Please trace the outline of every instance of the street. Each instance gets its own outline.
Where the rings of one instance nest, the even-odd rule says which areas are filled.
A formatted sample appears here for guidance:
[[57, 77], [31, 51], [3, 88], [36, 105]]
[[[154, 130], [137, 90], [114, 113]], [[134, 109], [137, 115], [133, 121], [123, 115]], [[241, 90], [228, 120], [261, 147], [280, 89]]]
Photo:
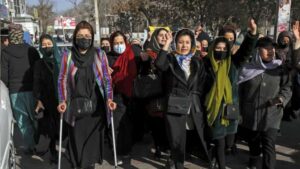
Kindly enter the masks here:
[[[277, 155], [277, 169], [300, 169], [300, 163], [300, 121], [299, 119], [292, 122], [283, 122], [280, 136], [278, 136], [276, 147]], [[152, 142], [152, 138], [148, 134], [142, 143], [136, 144], [133, 148], [130, 161], [123, 161], [126, 163], [120, 168], [129, 169], [149, 169], [164, 168], [164, 164], [166, 161], [166, 159], [158, 160], [154, 158], [153, 153], [151, 153]], [[33, 156], [31, 157], [24, 155], [22, 151], [22, 140], [20, 136], [18, 131], [16, 129], [15, 136], [15, 143], [17, 150], [17, 169], [54, 169], [58, 167], [54, 164], [50, 164], [49, 159], [50, 158], [49, 153], [46, 154], [42, 157]], [[237, 145], [239, 150], [237, 156], [227, 156], [227, 169], [240, 169], [247, 168], [246, 166], [248, 161], [247, 150], [248, 149], [245, 143], [243, 142]], [[104, 154], [104, 163], [101, 165], [97, 165], [95, 169], [107, 169], [114, 168], [113, 165], [112, 152], [105, 147]], [[190, 160], [185, 163], [185, 167], [188, 169], [206, 169], [205, 164], [198, 159], [193, 156]], [[47, 148], [48, 140], [43, 137], [40, 141], [40, 144], [37, 146], [39, 150], [46, 150]], [[63, 160], [62, 165], [64, 169], [68, 167], [64, 167], [67, 161]]]

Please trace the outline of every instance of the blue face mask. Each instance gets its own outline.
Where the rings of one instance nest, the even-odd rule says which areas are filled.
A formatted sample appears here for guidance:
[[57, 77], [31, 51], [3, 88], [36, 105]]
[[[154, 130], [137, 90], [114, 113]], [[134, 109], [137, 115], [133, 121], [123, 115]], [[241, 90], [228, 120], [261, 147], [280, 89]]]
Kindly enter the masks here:
[[120, 44], [118, 45], [114, 45], [114, 47], [113, 48], [116, 53], [121, 54], [126, 50], [126, 48], [125, 44]]

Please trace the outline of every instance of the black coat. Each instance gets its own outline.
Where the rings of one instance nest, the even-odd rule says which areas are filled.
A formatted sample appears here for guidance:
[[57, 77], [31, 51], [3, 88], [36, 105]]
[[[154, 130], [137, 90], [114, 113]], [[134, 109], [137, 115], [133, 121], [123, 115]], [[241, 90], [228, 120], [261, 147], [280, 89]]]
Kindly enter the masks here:
[[39, 54], [35, 48], [30, 46], [27, 44], [10, 44], [8, 47], [4, 48], [1, 52], [1, 79], [9, 89], [10, 93], [14, 93], [28, 91], [32, 91], [33, 81], [33, 71], [35, 62], [40, 59], [40, 58]]
[[34, 72], [34, 78], [33, 93], [36, 98], [42, 102], [45, 108], [44, 114], [44, 118], [40, 120], [40, 127], [39, 125], [40, 134], [43, 134], [48, 135], [52, 138], [56, 136], [56, 135], [59, 130], [59, 114], [57, 110], [58, 103], [58, 99], [55, 93], [57, 93], [57, 89], [55, 83], [58, 83], [54, 80], [53, 75], [53, 65], [45, 62], [44, 60], [40, 60], [35, 63]]
[[[190, 112], [192, 116], [195, 127], [200, 138], [202, 147], [205, 155], [209, 160], [206, 144], [204, 137], [204, 128], [206, 125], [206, 121], [203, 109], [203, 103], [205, 103], [201, 99], [205, 93], [204, 88], [206, 79], [206, 73], [203, 62], [197, 57], [193, 55], [191, 62], [191, 72], [190, 76], [188, 80], [186, 80], [185, 75], [183, 71], [180, 67], [174, 55], [173, 54], [169, 54], [165, 51], [161, 50], [155, 62], [156, 67], [162, 71], [165, 83], [164, 84], [166, 89], [166, 94], [169, 98], [170, 95], [183, 97], [190, 96], [191, 100], [192, 99]], [[171, 148], [176, 150], [174, 155], [178, 161], [175, 162], [183, 163], [184, 159], [185, 148], [186, 134], [186, 115], [175, 114], [171, 112], [167, 111], [165, 115], [167, 128], [167, 135], [168, 133]], [[169, 64], [171, 64], [174, 68], [174, 74], [172, 71]]]

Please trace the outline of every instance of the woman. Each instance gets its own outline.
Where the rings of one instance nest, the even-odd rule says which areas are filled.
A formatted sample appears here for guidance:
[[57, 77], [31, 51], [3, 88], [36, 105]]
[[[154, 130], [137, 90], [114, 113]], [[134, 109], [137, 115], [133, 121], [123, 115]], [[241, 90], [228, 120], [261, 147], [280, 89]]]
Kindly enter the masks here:
[[43, 57], [42, 59], [36, 62], [34, 70], [34, 80], [33, 91], [34, 95], [37, 100], [37, 104], [35, 108], [35, 112], [42, 117], [38, 120], [39, 122], [39, 133], [49, 137], [50, 139], [49, 147], [51, 155], [50, 161], [56, 163], [57, 163], [56, 140], [58, 139], [59, 123], [59, 115], [56, 108], [58, 105], [58, 100], [57, 85], [59, 69], [59, 63], [61, 59], [55, 42], [50, 35], [45, 34], [40, 37], [40, 43], [39, 50]]
[[234, 30], [228, 28], [224, 28], [220, 31], [220, 35], [224, 35], [215, 40], [209, 50], [208, 58], [205, 61], [207, 69], [213, 80], [210, 84], [211, 88], [207, 96], [206, 97], [205, 104], [207, 112], [207, 120], [211, 130], [212, 138], [215, 144], [216, 148], [215, 154], [219, 168], [221, 169], [225, 169], [225, 148], [232, 149], [234, 144], [235, 135], [237, 130], [239, 115], [237, 110], [234, 116], [229, 117], [229, 113], [233, 114], [230, 109], [239, 109], [238, 96], [237, 76], [238, 72], [237, 70], [243, 63], [249, 59], [254, 45], [255, 45], [257, 37], [256, 32], [256, 24], [250, 20], [249, 23], [249, 28], [250, 32], [248, 33], [239, 50], [233, 55], [231, 55], [232, 44], [235, 42], [235, 34]]
[[[87, 21], [82, 21], [76, 25], [73, 37], [73, 46], [70, 51], [64, 53], [63, 56], [58, 81], [59, 101], [58, 110], [60, 113], [64, 113], [64, 118], [68, 125], [68, 130], [69, 140], [67, 148], [70, 162], [73, 168], [93, 168], [95, 164], [101, 159], [101, 154], [100, 141], [103, 128], [106, 123], [110, 124], [110, 112], [116, 108], [116, 104], [112, 100], [112, 87], [111, 78], [108, 70], [109, 68], [106, 56], [104, 51], [93, 48], [94, 32], [92, 27]], [[84, 109], [77, 106], [84, 105]]]
[[37, 122], [35, 118], [34, 108], [35, 104], [35, 99], [33, 95], [33, 83], [34, 65], [36, 61], [40, 59], [39, 54], [35, 48], [28, 45], [23, 42], [23, 31], [19, 30], [12, 30], [9, 35], [10, 44], [5, 48], [1, 52], [1, 79], [8, 88], [10, 95], [12, 110], [14, 114], [14, 117], [21, 132], [25, 145], [25, 154], [31, 155], [35, 153], [35, 146], [37, 142]]
[[243, 119], [241, 124], [248, 136], [248, 143], [250, 151], [250, 156], [249, 167], [253, 169], [257, 168], [261, 152], [263, 153], [263, 169], [274, 169], [275, 167], [276, 156], [275, 147], [275, 142], [278, 132], [283, 114], [283, 109], [291, 98], [291, 83], [288, 70], [282, 65], [282, 61], [275, 58], [275, 45], [271, 38], [265, 37], [258, 40], [257, 45], [256, 53], [251, 62], [243, 66], [239, 75], [239, 93], [241, 113]]
[[131, 114], [133, 110], [132, 103], [132, 99], [133, 81], [136, 76], [136, 65], [134, 53], [131, 47], [128, 43], [125, 35], [122, 32], [118, 31], [111, 35], [110, 40], [112, 51], [107, 54], [110, 66], [113, 70], [112, 75], [112, 81], [114, 88], [114, 99], [119, 104], [118, 108], [115, 112], [115, 123], [117, 143], [117, 151], [118, 155], [124, 157], [128, 157], [129, 153], [130, 153], [133, 142], [132, 138], [133, 134], [132, 130], [133, 130]]
[[[161, 156], [161, 150], [165, 150], [169, 149], [165, 128], [165, 124], [163, 116], [166, 110], [166, 99], [164, 93], [161, 93], [156, 96], [150, 98], [146, 98], [145, 102], [145, 106], [148, 113], [150, 122], [149, 123], [151, 129], [151, 133], [154, 141], [155, 149], [155, 157], [160, 158]], [[140, 75], [145, 76], [149, 75], [151, 73], [155, 73], [158, 78], [162, 78], [162, 72], [156, 69], [154, 63], [161, 49], [166, 43], [166, 35], [168, 32], [168, 30], [164, 28], [157, 28], [153, 33], [150, 41], [146, 50], [146, 55], [142, 55], [143, 62], [140, 63]], [[162, 85], [161, 83], [158, 85]]]
[[164, 82], [165, 80], [164, 86], [168, 99], [167, 111], [165, 114], [166, 124], [166, 128], [171, 150], [171, 159], [167, 162], [167, 167], [179, 169], [183, 169], [184, 165], [185, 155], [186, 137], [191, 134], [198, 140], [203, 150], [204, 157], [208, 160], [208, 155], [206, 145], [203, 134], [204, 126], [205, 125], [204, 116], [202, 108], [202, 102], [200, 101], [204, 94], [203, 88], [204, 89], [206, 74], [204, 67], [203, 62], [196, 57], [194, 55], [196, 48], [196, 44], [194, 34], [191, 30], [183, 29], [176, 34], [175, 41], [176, 50], [170, 53], [168, 51], [173, 40], [171, 32], [166, 33], [166, 42], [160, 51], [155, 62], [156, 67], [163, 72]]

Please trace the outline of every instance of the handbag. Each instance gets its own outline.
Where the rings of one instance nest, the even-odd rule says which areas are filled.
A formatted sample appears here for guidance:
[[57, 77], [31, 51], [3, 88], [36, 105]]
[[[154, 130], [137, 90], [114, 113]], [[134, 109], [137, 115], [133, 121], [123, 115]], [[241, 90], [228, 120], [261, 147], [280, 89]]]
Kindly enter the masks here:
[[146, 75], [143, 75], [139, 74], [134, 81], [134, 85], [133, 89], [134, 89], [133, 93], [134, 97], [139, 98], [149, 98], [161, 95], [163, 93], [162, 86], [162, 80], [160, 76], [159, 78], [159, 75], [153, 72], [153, 69], [151, 69], [150, 73]]
[[190, 97], [188, 96], [174, 96], [170, 95], [168, 99], [168, 108], [167, 112], [170, 114], [174, 114], [185, 115], [187, 114], [190, 108], [192, 101]]
[[96, 110], [96, 106], [92, 99], [80, 97], [76, 97], [76, 98], [71, 99], [70, 107], [70, 111], [72, 112], [75, 117], [82, 117], [87, 116], [93, 114]]
[[229, 120], [238, 120], [239, 118], [239, 105], [237, 104], [229, 104], [225, 106], [224, 114], [224, 118], [225, 118]]

